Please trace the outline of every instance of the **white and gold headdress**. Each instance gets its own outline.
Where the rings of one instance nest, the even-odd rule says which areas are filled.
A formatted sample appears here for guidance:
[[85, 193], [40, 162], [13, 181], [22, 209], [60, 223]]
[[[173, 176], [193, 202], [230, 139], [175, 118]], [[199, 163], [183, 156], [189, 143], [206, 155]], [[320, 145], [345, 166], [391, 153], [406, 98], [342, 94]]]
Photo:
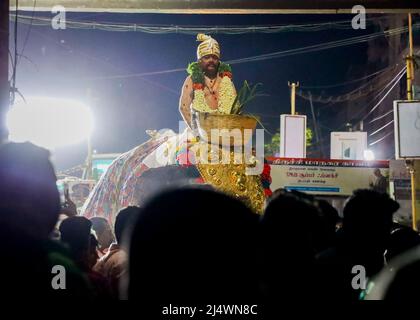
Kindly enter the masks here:
[[216, 55], [219, 59], [220, 57], [220, 47], [217, 41], [210, 36], [208, 35], [202, 34], [198, 34], [197, 37], [197, 41], [198, 41], [202, 42], [198, 45], [197, 52], [197, 59], [201, 59], [204, 56], [211, 54]]

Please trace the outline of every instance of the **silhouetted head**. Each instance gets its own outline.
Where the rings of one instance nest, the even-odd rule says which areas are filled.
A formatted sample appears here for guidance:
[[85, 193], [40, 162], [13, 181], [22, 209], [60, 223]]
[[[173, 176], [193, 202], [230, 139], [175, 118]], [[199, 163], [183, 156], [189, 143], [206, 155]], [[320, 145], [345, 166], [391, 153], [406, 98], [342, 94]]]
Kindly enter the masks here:
[[315, 202], [319, 210], [323, 228], [324, 242], [323, 248], [324, 250], [331, 247], [335, 246], [336, 242], [336, 236], [337, 226], [340, 221], [340, 218], [337, 210], [327, 201], [322, 199]]
[[92, 222], [92, 229], [95, 231], [100, 248], [105, 249], [103, 248], [108, 248], [114, 240], [114, 236], [110, 226], [107, 219], [106, 219], [102, 217], [93, 217], [89, 220]]
[[322, 200], [317, 200], [317, 204], [322, 214], [323, 219], [331, 230], [335, 231], [337, 223], [339, 223], [340, 219], [337, 209], [332, 206], [328, 201], [324, 200], [320, 199]]
[[323, 227], [320, 213], [313, 203], [313, 197], [297, 192], [291, 192], [284, 190], [276, 190], [270, 198], [261, 221], [260, 249], [261, 275], [261, 288], [264, 295], [271, 299], [278, 300], [282, 295], [295, 296], [301, 299], [312, 298], [315, 286], [314, 265], [316, 253], [324, 248]]
[[70, 217], [62, 221], [59, 228], [61, 236], [61, 241], [66, 244], [67, 244], [71, 252], [72, 256], [79, 265], [86, 268], [89, 266], [90, 253], [91, 237], [91, 228], [92, 224], [90, 220], [84, 217], [78, 216], [73, 216], [75, 217]]
[[97, 239], [94, 234], [90, 234], [89, 240], [88, 255], [88, 265], [89, 270], [93, 268], [93, 267], [97, 262], [99, 258], [98, 251], [99, 247], [99, 243]]
[[128, 297], [162, 301], [208, 301], [215, 298], [250, 297], [255, 291], [256, 283], [253, 279], [256, 273], [255, 264], [255, 245], [259, 240], [257, 236], [258, 216], [253, 213], [242, 203], [223, 194], [197, 188], [185, 188], [179, 190], [162, 193], [150, 201], [143, 207], [132, 232], [129, 254], [129, 282]]
[[130, 230], [133, 226], [135, 222], [136, 217], [137, 218], [140, 211], [139, 207], [131, 206], [130, 206], [120, 210], [120, 211], [117, 215], [115, 223], [114, 229], [116, 240], [118, 244], [121, 244], [127, 232], [127, 230]]
[[56, 177], [52, 166], [49, 160], [49, 152], [30, 143], [7, 143], [0, 146], [0, 233], [2, 237], [10, 236], [29, 237], [39, 239], [46, 239], [53, 229], [58, 218], [60, 207], [59, 193], [56, 184]]
[[366, 248], [384, 250], [388, 241], [392, 225], [392, 216], [399, 209], [399, 204], [390, 198], [387, 194], [365, 189], [360, 189], [355, 191], [344, 207], [343, 230], [343, 234], [346, 241], [355, 245], [360, 246], [359, 248]]
[[272, 247], [276, 251], [298, 256], [298, 258], [312, 259], [314, 254], [318, 250], [321, 229], [323, 229], [322, 222], [319, 211], [312, 201], [314, 197], [295, 191], [292, 192], [280, 189], [275, 191], [268, 201], [261, 223], [263, 236], [266, 240], [264, 246]]

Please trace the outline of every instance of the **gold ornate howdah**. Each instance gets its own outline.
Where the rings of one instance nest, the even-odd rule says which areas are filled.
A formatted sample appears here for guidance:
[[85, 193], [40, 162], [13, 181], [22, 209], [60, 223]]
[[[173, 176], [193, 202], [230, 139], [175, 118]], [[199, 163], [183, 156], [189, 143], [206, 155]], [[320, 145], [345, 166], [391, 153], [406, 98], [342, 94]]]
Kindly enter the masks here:
[[[265, 203], [265, 197], [264, 192], [259, 175], [246, 175], [246, 169], [251, 165], [247, 165], [243, 156], [241, 155], [243, 160], [241, 164], [234, 163], [238, 155], [231, 151], [230, 154], [230, 163], [227, 164], [222, 161], [218, 163], [214, 163], [214, 158], [211, 163], [200, 163], [196, 165], [204, 182], [212, 185], [217, 189], [231, 196], [243, 201], [255, 212], [260, 214], [263, 212]], [[219, 149], [221, 156], [222, 152], [222, 148]]]

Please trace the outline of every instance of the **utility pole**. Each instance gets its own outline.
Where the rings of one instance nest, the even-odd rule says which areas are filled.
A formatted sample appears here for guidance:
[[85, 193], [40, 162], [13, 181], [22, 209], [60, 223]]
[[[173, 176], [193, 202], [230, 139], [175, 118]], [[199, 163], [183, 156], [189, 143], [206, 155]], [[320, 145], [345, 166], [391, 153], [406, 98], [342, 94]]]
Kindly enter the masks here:
[[409, 54], [406, 58], [407, 72], [407, 100], [413, 100], [413, 91], [414, 69], [414, 60], [413, 45], [412, 24], [412, 17], [410, 12], [408, 15], [409, 43]]
[[8, 52], [9, 48], [9, 0], [0, 0], [0, 144], [6, 140], [8, 136], [6, 125], [6, 116], [9, 109], [9, 102], [10, 86], [8, 77], [9, 69], [9, 56]]
[[[88, 179], [88, 180], [92, 179], [92, 175], [93, 155], [92, 139], [91, 134], [91, 132], [87, 138], [87, 155], [85, 167], [85, 173], [83, 176], [84, 179]], [[92, 96], [92, 92], [91, 88], [87, 88], [86, 94], [87, 96], [87, 100], [89, 104], [89, 107], [91, 107], [93, 99]]]
[[288, 82], [288, 84], [291, 89], [291, 115], [295, 115], [296, 113], [295, 99], [296, 97], [296, 88], [299, 87], [299, 82], [295, 83], [292, 83]]
[[[412, 24], [412, 20], [411, 13], [409, 13], [408, 16], [409, 41], [409, 54], [406, 58], [407, 70], [407, 100], [413, 100], [413, 85], [414, 75], [414, 62], [413, 45]], [[416, 198], [416, 192], [415, 169], [415, 165], [413, 160], [407, 160], [406, 165], [410, 173], [411, 184], [412, 216], [412, 228], [417, 232], [417, 221]]]
[[316, 118], [315, 112], [312, 99], [312, 95], [310, 91], [309, 94], [309, 99], [310, 103], [311, 111], [313, 122], [314, 130], [315, 132], [316, 142], [319, 147], [320, 154], [320, 158], [323, 158], [323, 147], [320, 140], [320, 136], [318, 124]]

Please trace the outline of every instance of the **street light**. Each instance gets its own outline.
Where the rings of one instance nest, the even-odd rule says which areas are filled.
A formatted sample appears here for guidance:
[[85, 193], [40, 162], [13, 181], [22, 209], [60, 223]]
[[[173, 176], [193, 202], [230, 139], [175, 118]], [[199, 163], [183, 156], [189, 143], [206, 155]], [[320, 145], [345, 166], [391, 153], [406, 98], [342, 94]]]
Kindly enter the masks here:
[[89, 139], [93, 129], [93, 117], [89, 108], [84, 104], [78, 101], [73, 100], [44, 97], [33, 97], [27, 99], [26, 104], [22, 101], [16, 103], [11, 109], [7, 117], [7, 124], [10, 134], [9, 141], [20, 142], [29, 141], [39, 146], [52, 150], [58, 147], [72, 145]]

